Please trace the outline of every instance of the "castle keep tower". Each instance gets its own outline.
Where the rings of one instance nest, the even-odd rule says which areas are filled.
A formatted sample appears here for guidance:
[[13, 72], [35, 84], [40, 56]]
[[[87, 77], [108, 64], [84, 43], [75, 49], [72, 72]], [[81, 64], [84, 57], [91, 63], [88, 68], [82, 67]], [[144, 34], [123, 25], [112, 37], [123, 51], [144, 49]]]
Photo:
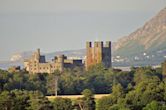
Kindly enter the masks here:
[[86, 45], [86, 64], [85, 64], [87, 71], [89, 68], [90, 67], [97, 64], [101, 63], [107, 68], [113, 67], [112, 66], [112, 62], [111, 47], [111, 41], [107, 41], [105, 45], [104, 46], [102, 41], [97, 41], [99, 42], [94, 42], [94, 47], [92, 47], [92, 43], [91, 42], [87, 42]]
[[55, 64], [56, 62], [59, 69], [59, 71], [63, 71], [64, 69], [64, 64], [65, 56], [64, 55], [60, 55], [55, 57], [56, 60], [54, 61], [56, 61]]

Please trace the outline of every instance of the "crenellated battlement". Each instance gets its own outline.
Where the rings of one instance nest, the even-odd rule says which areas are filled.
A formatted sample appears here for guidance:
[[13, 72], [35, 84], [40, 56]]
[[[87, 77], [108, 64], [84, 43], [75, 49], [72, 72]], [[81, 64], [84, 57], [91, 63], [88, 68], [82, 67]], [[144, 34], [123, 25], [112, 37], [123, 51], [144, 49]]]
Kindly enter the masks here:
[[106, 41], [104, 45], [103, 41], [95, 41], [93, 46], [92, 42], [88, 41], [86, 43], [86, 48], [90, 48], [101, 47], [101, 48], [106, 47], [110, 47], [111, 49], [111, 41]]

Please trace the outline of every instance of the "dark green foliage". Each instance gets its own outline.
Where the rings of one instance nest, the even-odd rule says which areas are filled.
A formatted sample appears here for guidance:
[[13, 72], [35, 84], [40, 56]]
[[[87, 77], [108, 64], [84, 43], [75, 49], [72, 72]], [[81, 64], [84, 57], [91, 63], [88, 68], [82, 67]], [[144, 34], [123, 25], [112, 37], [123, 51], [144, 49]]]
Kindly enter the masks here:
[[55, 98], [53, 102], [52, 102], [54, 109], [55, 110], [73, 110], [72, 101], [70, 99], [64, 98], [57, 98], [59, 97]]
[[0, 95], [0, 110], [53, 110], [53, 108], [51, 104], [46, 97], [44, 97], [41, 93], [37, 91], [31, 92], [25, 91], [15, 90], [10, 92], [6, 91], [3, 91]]
[[6, 91], [3, 91], [0, 95], [0, 110], [11, 110], [14, 105], [14, 94], [12, 94]]
[[10, 93], [12, 94], [15, 96], [13, 97], [14, 103], [13, 110], [22, 110], [28, 107], [29, 105], [28, 101], [30, 100], [29, 95], [30, 94], [26, 91], [23, 91], [15, 90]]
[[95, 105], [96, 105], [94, 97], [94, 95], [91, 90], [87, 89], [86, 89], [82, 92], [83, 98], [81, 98], [77, 99], [77, 102], [80, 110], [95, 110]]
[[26, 109], [30, 110], [52, 110], [52, 108], [53, 108], [51, 104], [48, 100], [44, 95], [37, 91], [33, 91], [35, 92], [30, 92], [29, 94], [30, 100], [28, 101], [30, 106]]
[[166, 103], [166, 85], [165, 81], [162, 81], [161, 75], [161, 71], [158, 69], [153, 69], [150, 67], [145, 67], [143, 68], [133, 68], [131, 72], [134, 76], [128, 85], [128, 87], [123, 89], [123, 87], [119, 85], [113, 86], [112, 90], [113, 90], [110, 96], [101, 98], [98, 102], [97, 110], [142, 110], [143, 108], [146, 110], [165, 110]]
[[16, 89], [23, 90], [34, 91], [38, 90], [42, 92], [44, 94], [48, 93], [47, 92], [46, 84], [46, 80], [47, 74], [29, 74], [25, 72], [15, 73], [9, 73], [6, 71], [0, 71], [0, 90], [3, 91], [5, 90], [10, 91]]
[[[58, 94], [81, 94], [82, 91], [87, 88], [92, 90], [95, 93], [100, 94], [111, 93], [111, 90], [113, 83], [119, 83], [125, 88], [127, 88], [128, 84], [132, 82], [133, 74], [126, 72], [121, 72], [115, 71], [111, 69], [107, 70], [101, 65], [100, 64], [93, 67], [88, 71], [84, 71], [84, 69], [80, 68], [68, 69], [58, 75]], [[35, 74], [29, 74], [24, 72], [16, 73], [9, 73], [6, 71], [0, 71], [0, 91], [6, 90], [10, 91], [15, 89], [32, 91], [36, 91], [36, 90], [40, 91], [45, 95], [54, 95], [55, 93], [55, 74], [60, 72], [56, 72], [52, 74], [39, 74], [41, 73]]]
[[[161, 68], [153, 69], [149, 67], [132, 68], [130, 72], [125, 72], [117, 70], [109, 69], [105, 69], [101, 64], [94, 66], [88, 71], [84, 71], [82, 68], [66, 69], [63, 73], [56, 72], [52, 74], [29, 74], [25, 72], [15, 73], [8, 73], [10, 72], [0, 70], [0, 110], [17, 110], [21, 109], [34, 110], [43, 110], [64, 109], [68, 108], [68, 110], [74, 108], [80, 110], [80, 109], [89, 110], [94, 110], [96, 106], [97, 110], [144, 110], [142, 109], [148, 110], [154, 107], [159, 107], [158, 109], [164, 110], [166, 105], [166, 79], [162, 78]], [[84, 96], [83, 98], [79, 98], [75, 103], [68, 99], [55, 99], [52, 104], [48, 100], [44, 95], [55, 95], [55, 77], [58, 77], [58, 94], [83, 94]], [[110, 93], [109, 97], [104, 97], [100, 99], [95, 104], [93, 93], [104, 93], [102, 94]]]
[[123, 97], [124, 99], [125, 94], [123, 88], [119, 83], [118, 85], [114, 85], [113, 88], [112, 92], [113, 90], [112, 94], [109, 95], [111, 96], [101, 98], [98, 102], [98, 108], [97, 106], [98, 110], [109, 110], [109, 107], [115, 105], [113, 104], [117, 104], [119, 99], [120, 101]]
[[88, 89], [86, 89], [82, 92], [83, 98], [82, 99], [84, 102], [84, 106], [85, 110], [95, 110], [95, 102], [94, 95], [92, 91]]
[[159, 103], [156, 101], [152, 101], [152, 102], [146, 105], [147, 106], [142, 109], [144, 110], [166, 110], [166, 105], [163, 105]]
[[113, 98], [110, 96], [106, 96], [108, 97], [103, 97], [99, 100], [98, 101], [97, 109], [100, 110], [108, 110], [110, 106], [112, 106], [114, 103]]

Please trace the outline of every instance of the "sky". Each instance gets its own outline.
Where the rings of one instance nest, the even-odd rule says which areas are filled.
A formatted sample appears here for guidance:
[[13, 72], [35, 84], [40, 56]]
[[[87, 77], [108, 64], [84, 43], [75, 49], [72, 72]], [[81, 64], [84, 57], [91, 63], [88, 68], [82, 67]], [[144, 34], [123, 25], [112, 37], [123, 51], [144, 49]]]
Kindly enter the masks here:
[[64, 50], [68, 50], [79, 49], [85, 48], [85, 41], [94, 41], [98, 40], [107, 41], [107, 40], [115, 42], [120, 38], [126, 36], [140, 27], [147, 21], [155, 15], [162, 9], [166, 7], [166, 0], [0, 0], [0, 61], [9, 60], [12, 54], [19, 52], [35, 50], [35, 49], [40, 48], [42, 52], [46, 53]]

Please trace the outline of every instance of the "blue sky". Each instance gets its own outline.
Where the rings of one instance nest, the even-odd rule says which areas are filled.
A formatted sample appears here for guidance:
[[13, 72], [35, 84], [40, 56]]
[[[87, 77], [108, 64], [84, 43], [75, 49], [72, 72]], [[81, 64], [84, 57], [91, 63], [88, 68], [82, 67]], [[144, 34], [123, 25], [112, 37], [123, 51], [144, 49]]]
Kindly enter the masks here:
[[42, 52], [53, 52], [61, 50], [65, 50], [80, 49], [85, 47], [85, 42], [90, 40], [92, 41], [97, 40], [101, 40], [105, 41], [107, 40], [116, 41], [120, 38], [129, 34], [135, 30], [140, 27], [147, 21], [161, 10], [161, 9], [166, 7], [166, 0], [0, 0], [0, 54], [0, 61], [4, 60], [8, 60], [12, 54], [19, 52], [33, 50], [40, 47]]

